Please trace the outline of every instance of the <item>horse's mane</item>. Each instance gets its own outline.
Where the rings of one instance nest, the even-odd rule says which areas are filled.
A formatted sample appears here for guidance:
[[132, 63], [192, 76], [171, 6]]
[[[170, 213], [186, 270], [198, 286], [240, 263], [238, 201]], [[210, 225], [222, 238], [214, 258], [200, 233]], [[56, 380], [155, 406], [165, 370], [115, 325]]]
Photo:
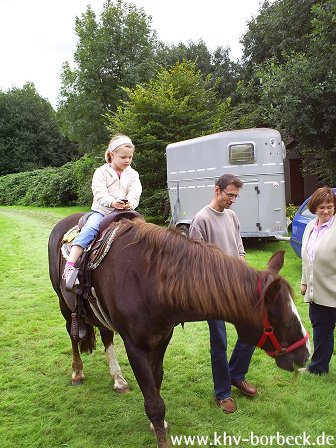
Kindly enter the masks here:
[[242, 320], [260, 322], [263, 310], [261, 306], [256, 306], [259, 298], [257, 290], [258, 273], [238, 258], [227, 255], [217, 246], [199, 241], [194, 241], [186, 237], [174, 228], [164, 228], [137, 219], [130, 221], [122, 221], [118, 234], [120, 235], [133, 229], [136, 233], [133, 243], [141, 243], [148, 270], [155, 267], [157, 274], [160, 300], [170, 304], [173, 308], [185, 310], [193, 310], [204, 313], [205, 316], [215, 313], [224, 314]]

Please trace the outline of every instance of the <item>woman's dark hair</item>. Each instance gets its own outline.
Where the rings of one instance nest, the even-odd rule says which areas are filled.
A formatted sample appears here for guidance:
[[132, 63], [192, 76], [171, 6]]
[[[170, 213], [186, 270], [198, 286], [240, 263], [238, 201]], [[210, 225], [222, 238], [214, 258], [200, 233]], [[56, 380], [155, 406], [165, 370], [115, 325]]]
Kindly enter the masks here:
[[332, 189], [328, 186], [324, 186], [317, 189], [312, 195], [308, 203], [308, 207], [311, 213], [316, 214], [316, 211], [319, 205], [320, 205], [324, 202], [329, 203], [333, 203], [334, 205], [335, 210], [336, 208], [336, 196]]

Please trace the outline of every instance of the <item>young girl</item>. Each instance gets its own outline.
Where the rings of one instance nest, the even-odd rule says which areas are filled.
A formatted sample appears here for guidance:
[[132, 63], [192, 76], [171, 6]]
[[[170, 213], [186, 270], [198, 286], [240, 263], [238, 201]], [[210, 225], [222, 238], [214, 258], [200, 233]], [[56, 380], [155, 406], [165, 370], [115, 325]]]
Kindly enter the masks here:
[[[92, 186], [93, 195], [92, 212], [80, 233], [73, 241], [70, 253], [64, 269], [63, 277], [67, 285], [75, 269], [76, 262], [83, 252], [91, 243], [98, 234], [99, 224], [104, 217], [116, 209], [122, 209], [129, 210], [134, 209], [138, 206], [142, 188], [139, 178], [139, 174], [131, 166], [134, 150], [134, 146], [130, 138], [124, 135], [116, 135], [111, 140], [105, 154], [105, 159], [107, 163], [97, 169], [93, 175]], [[78, 284], [77, 278], [74, 284]]]

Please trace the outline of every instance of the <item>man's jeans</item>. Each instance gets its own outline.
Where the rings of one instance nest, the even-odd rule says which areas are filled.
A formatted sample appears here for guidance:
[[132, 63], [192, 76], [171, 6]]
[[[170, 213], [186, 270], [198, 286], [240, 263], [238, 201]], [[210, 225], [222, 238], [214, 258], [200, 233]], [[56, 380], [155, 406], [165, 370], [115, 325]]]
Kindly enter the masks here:
[[231, 380], [236, 381], [240, 381], [244, 380], [249, 367], [249, 366], [255, 347], [243, 342], [238, 338], [229, 362], [227, 358], [227, 339], [225, 322], [221, 320], [210, 320], [208, 322], [210, 333], [211, 358], [215, 397], [217, 400], [227, 398], [231, 396]]

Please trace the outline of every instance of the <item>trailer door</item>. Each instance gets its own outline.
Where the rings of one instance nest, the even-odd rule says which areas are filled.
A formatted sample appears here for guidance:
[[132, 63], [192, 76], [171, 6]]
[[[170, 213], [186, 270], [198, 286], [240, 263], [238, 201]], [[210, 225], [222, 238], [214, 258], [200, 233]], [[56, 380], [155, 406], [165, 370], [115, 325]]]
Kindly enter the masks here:
[[260, 195], [259, 184], [258, 179], [244, 179], [241, 175], [240, 177], [244, 182], [243, 188], [240, 190], [239, 197], [236, 201], [232, 208], [237, 214], [240, 222], [240, 230], [243, 237], [251, 236], [251, 231], [256, 237], [255, 232], [260, 231], [259, 204], [259, 199]]

